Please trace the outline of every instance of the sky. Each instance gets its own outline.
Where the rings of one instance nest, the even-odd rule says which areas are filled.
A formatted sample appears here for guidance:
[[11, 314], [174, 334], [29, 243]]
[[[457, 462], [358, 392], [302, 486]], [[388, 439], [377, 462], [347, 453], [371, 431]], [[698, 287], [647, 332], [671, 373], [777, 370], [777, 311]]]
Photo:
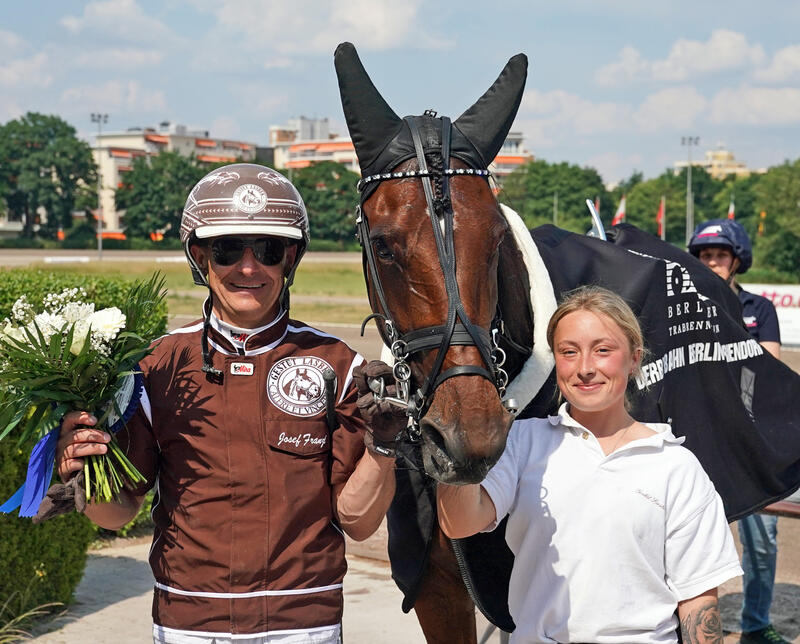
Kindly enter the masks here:
[[419, 114], [430, 108], [455, 119], [490, 86], [509, 57], [521, 51], [530, 58], [524, 98], [513, 129], [524, 133], [526, 149], [540, 159], [594, 167], [609, 184], [641, 171], [649, 179], [688, 156], [690, 149], [681, 143], [683, 137], [700, 137], [699, 145], [690, 151], [694, 158], [723, 144], [751, 168], [767, 167], [800, 157], [800, 2], [793, 0], [729, 1], [689, 0], [511, 0], [442, 2], [415, 0], [100, 0], [95, 2], [28, 0], [0, 7], [0, 124], [30, 111], [59, 115], [75, 127], [81, 137], [91, 142], [97, 127], [89, 121], [92, 112], [109, 114], [104, 132], [171, 121], [221, 137], [267, 145], [269, 126], [285, 124], [291, 117], [329, 118], [333, 130], [346, 135], [333, 65], [333, 52], [339, 41], [353, 41], [372, 80], [398, 115]]

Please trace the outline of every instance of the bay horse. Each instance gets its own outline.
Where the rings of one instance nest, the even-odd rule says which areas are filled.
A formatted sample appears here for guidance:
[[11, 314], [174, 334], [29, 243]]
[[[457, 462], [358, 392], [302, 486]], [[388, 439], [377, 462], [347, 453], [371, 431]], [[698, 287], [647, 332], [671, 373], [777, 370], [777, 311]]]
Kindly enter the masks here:
[[582, 284], [600, 284], [624, 296], [639, 317], [652, 359], [642, 367], [644, 376], [629, 388], [636, 419], [669, 423], [702, 463], [722, 498], [728, 520], [736, 520], [800, 488], [800, 376], [759, 348], [743, 326], [738, 300], [731, 289], [690, 254], [626, 224], [612, 228], [607, 241], [544, 226], [528, 231], [516, 213], [498, 203], [488, 180], [488, 163], [498, 154], [520, 105], [528, 63], [523, 54], [512, 57], [492, 86], [454, 122], [431, 111], [400, 119], [374, 87], [351, 43], [342, 43], [334, 53], [344, 113], [362, 170], [357, 223], [369, 300], [383, 340], [394, 358], [400, 405], [407, 409], [410, 430], [398, 449], [397, 492], [387, 516], [392, 576], [404, 594], [403, 610], [414, 608], [429, 643], [476, 643], [475, 606], [505, 632], [515, 628], [507, 607], [508, 577], [513, 556], [505, 543], [503, 523], [493, 533], [449, 541], [439, 532], [435, 502], [436, 483], [478, 483], [501, 455], [513, 417], [544, 416], [557, 406], [557, 390], [545, 330], [559, 295]]
[[[507, 324], [509, 312], [499, 302], [527, 302], [526, 281], [501, 267], [517, 249], [506, 243], [508, 226], [489, 183], [487, 166], [501, 148], [521, 101], [528, 61], [523, 54], [513, 57], [490, 89], [455, 122], [427, 111], [423, 116], [399, 119], [372, 85], [351, 43], [339, 45], [335, 57], [344, 111], [362, 170], [361, 201], [357, 218], [369, 299], [385, 344], [392, 349], [397, 377], [410, 418], [410, 452], [405, 459], [429, 475], [410, 480], [415, 470], [398, 469], [398, 494], [408, 494], [421, 485], [430, 496], [432, 480], [454, 484], [479, 482], [501, 455], [515, 411], [514, 401], [504, 396], [508, 380], [531, 353], [531, 311], [515, 310], [514, 324]], [[451, 544], [439, 531], [434, 519], [422, 531], [434, 530], [424, 556], [414, 553], [424, 569], [407, 591], [404, 610], [414, 606], [428, 642], [476, 642], [474, 606], [464, 585]], [[398, 535], [390, 512], [390, 539], [407, 551], [408, 540]], [[509, 280], [484, 279], [499, 272], [513, 276]]]

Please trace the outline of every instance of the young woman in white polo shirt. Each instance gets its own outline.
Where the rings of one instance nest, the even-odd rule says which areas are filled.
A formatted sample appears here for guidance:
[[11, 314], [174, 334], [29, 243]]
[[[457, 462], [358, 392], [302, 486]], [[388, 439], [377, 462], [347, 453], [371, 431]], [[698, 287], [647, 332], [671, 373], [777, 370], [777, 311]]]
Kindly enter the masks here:
[[692, 453], [682, 446], [667, 424], [639, 423], [628, 414], [625, 395], [627, 384], [642, 363], [643, 337], [636, 316], [618, 295], [598, 287], [585, 287], [570, 293], [554, 314], [547, 329], [548, 342], [554, 353], [558, 385], [565, 402], [550, 418], [519, 420], [512, 426], [504, 454], [480, 485], [438, 487], [439, 523], [446, 534], [454, 539], [493, 529], [507, 513], [506, 540], [516, 556], [509, 587], [509, 607], [517, 627], [511, 642], [588, 642], [629, 644], [677, 641], [676, 609], [684, 642], [723, 642], [716, 592], [719, 584], [742, 573], [718, 493]]

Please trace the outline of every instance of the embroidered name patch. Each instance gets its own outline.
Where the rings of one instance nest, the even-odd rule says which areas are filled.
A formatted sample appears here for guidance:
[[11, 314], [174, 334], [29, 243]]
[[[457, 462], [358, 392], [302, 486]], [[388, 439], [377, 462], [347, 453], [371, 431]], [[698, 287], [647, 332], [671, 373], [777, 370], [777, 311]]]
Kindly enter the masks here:
[[322, 373], [331, 366], [325, 361], [319, 358], [311, 356], [285, 358], [279, 361], [271, 368], [267, 378], [267, 392], [269, 400], [277, 407], [286, 413], [294, 416], [305, 417], [316, 415], [325, 409], [324, 383]]
[[236, 362], [231, 364], [230, 373], [233, 375], [237, 375], [252, 376], [254, 373], [254, 365], [251, 363], [246, 363]]
[[297, 448], [309, 445], [312, 447], [323, 448], [327, 441], [327, 435], [319, 437], [315, 437], [308, 433], [293, 435], [286, 434], [285, 432], [281, 432], [278, 438], [277, 447], [283, 447], [286, 445], [292, 445]]

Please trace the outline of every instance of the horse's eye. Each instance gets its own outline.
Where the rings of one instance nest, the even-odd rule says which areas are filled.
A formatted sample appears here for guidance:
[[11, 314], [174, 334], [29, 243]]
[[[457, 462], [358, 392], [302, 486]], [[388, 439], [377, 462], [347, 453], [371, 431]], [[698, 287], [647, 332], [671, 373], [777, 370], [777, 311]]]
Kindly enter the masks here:
[[378, 238], [373, 241], [373, 245], [375, 253], [379, 259], [389, 261], [393, 260], [393, 254], [391, 250], [383, 238]]

